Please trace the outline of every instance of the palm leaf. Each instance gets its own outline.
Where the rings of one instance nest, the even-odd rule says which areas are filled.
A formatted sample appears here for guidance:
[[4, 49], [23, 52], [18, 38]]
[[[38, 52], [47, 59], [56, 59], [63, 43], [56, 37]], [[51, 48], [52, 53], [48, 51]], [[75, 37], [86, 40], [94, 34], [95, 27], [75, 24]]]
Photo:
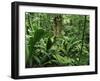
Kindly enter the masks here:
[[33, 55], [35, 48], [34, 50], [34, 46], [35, 46], [37, 42], [39, 42], [41, 38], [45, 35], [45, 31], [43, 29], [39, 29], [35, 31], [34, 35], [30, 37], [28, 45], [29, 53], [29, 59], [27, 60], [31, 60], [32, 58], [32, 53]]

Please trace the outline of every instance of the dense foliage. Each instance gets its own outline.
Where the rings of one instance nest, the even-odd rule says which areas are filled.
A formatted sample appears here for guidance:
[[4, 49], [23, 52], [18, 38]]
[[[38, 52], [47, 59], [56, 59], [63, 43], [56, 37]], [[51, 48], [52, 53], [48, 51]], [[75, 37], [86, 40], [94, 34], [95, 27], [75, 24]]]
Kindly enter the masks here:
[[26, 27], [25, 34], [25, 62], [26, 68], [39, 67], [45, 67], [62, 66], [74, 66], [85, 65], [89, 65], [89, 17], [88, 15], [84, 15], [66, 14], [60, 14], [42, 13], [36, 13], [26, 12], [25, 15], [25, 29]]

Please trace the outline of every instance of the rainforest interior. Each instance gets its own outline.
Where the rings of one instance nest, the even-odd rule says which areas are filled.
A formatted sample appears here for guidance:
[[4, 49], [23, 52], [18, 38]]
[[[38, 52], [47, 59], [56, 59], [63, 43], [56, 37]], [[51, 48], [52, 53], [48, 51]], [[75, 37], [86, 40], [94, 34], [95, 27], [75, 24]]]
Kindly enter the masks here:
[[25, 12], [25, 67], [28, 68], [45, 67], [51, 67], [68, 66], [76, 66], [89, 65], [89, 29], [90, 17], [89, 15], [73, 14], [67, 14], [49, 13], [43, 13]]

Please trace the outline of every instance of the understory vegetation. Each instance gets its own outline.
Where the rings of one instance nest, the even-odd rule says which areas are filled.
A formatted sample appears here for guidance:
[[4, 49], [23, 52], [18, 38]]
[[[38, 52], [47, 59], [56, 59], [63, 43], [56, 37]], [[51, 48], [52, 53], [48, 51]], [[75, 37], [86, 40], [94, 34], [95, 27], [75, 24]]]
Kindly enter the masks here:
[[87, 15], [69, 14], [62, 14], [40, 13], [36, 13], [26, 12], [25, 15], [25, 62], [26, 68], [42, 67], [46, 67], [63, 66], [74, 66], [85, 65], [89, 65], [89, 16]]

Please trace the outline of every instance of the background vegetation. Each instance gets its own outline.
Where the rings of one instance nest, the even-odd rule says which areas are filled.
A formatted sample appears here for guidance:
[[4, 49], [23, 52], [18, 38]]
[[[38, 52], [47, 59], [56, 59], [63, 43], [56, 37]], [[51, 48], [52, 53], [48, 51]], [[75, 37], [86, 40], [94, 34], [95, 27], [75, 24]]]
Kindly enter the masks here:
[[89, 65], [89, 16], [87, 15], [83, 15], [65, 14], [59, 14], [41, 13], [36, 13], [26, 12], [25, 15], [25, 29], [26, 27], [25, 34], [25, 62], [26, 68], [39, 67], [45, 67], [62, 66], [74, 66], [85, 65]]

